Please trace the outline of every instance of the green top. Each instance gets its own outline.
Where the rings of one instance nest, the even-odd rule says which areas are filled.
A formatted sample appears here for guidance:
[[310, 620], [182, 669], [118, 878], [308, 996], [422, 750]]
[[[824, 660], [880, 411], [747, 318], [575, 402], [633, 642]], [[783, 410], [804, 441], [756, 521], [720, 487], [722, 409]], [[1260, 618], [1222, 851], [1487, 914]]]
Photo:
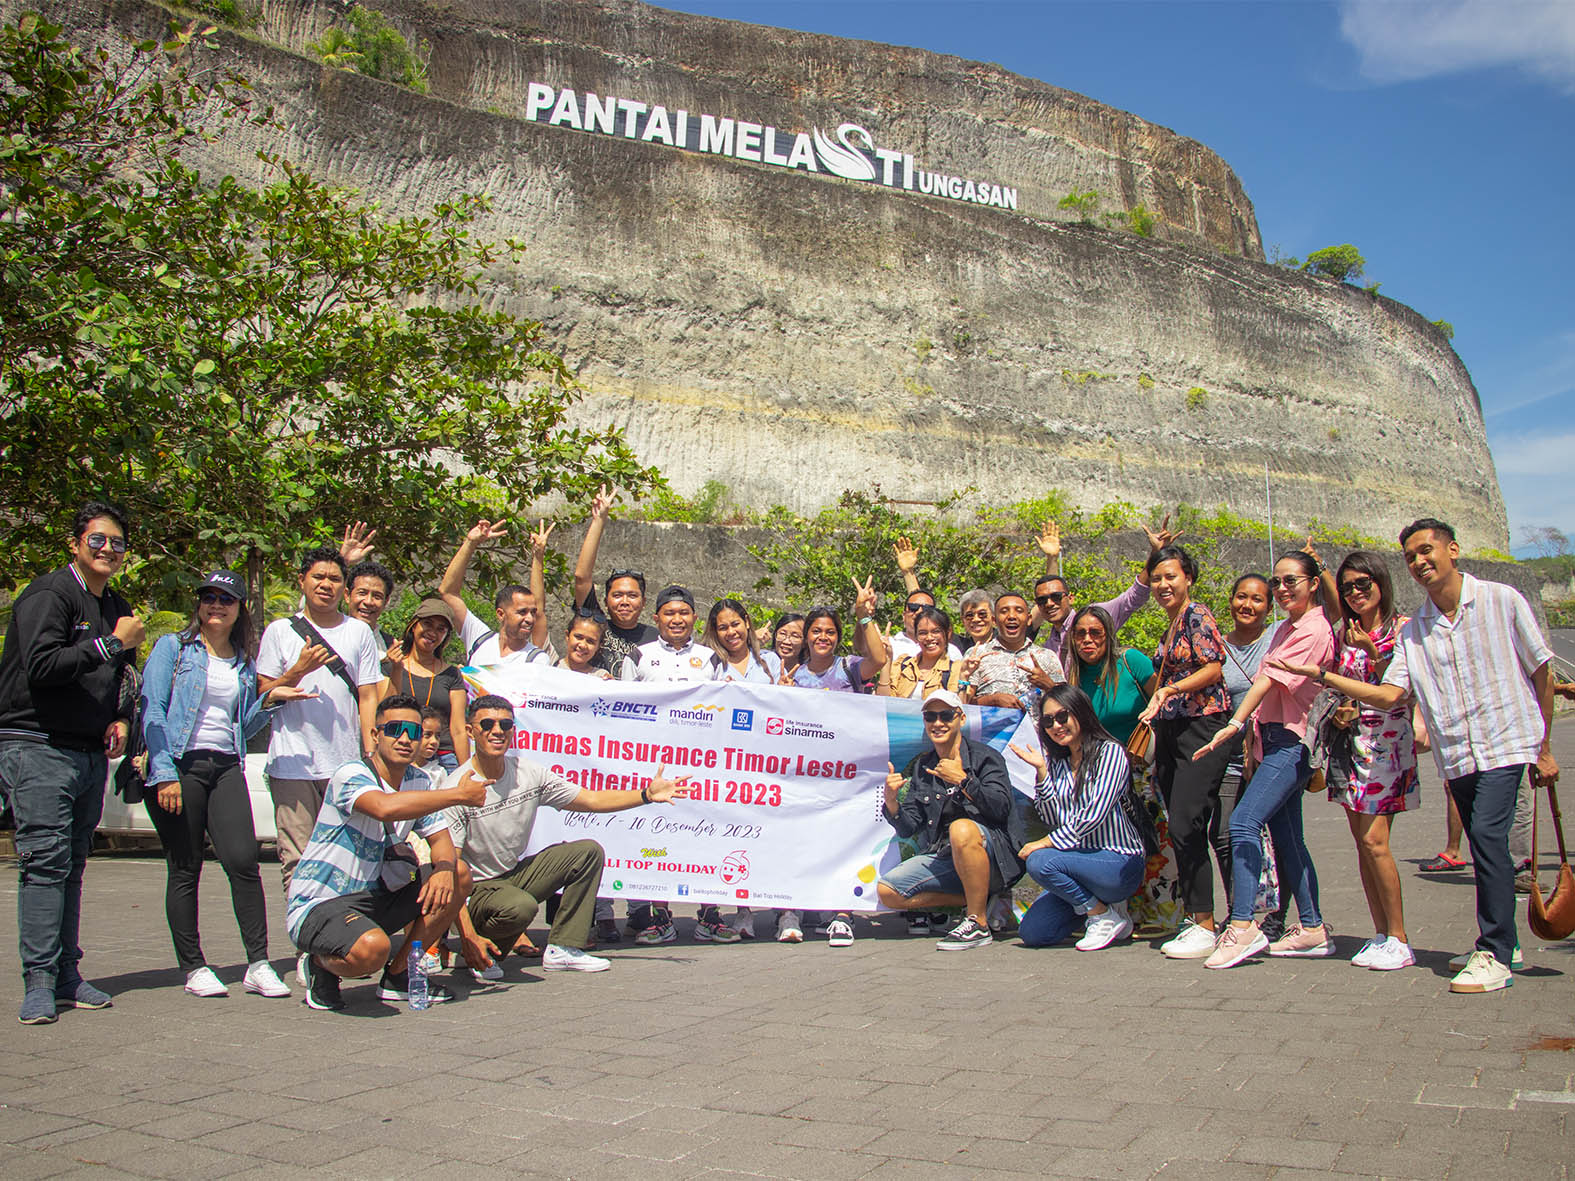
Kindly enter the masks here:
[[1118, 658], [1116, 683], [1100, 686], [1098, 682], [1103, 665], [1083, 668], [1078, 685], [1091, 699], [1096, 716], [1116, 740], [1124, 744], [1128, 740], [1147, 701], [1140, 685], [1154, 675], [1155, 667], [1149, 656], [1135, 649], [1125, 649]]

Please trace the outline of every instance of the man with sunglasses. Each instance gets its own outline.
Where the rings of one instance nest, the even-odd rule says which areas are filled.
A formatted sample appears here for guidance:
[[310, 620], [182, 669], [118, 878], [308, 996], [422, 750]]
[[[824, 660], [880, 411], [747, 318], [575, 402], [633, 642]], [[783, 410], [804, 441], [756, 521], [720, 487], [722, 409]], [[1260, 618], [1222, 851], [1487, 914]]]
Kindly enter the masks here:
[[484, 798], [452, 811], [448, 820], [457, 844], [476, 877], [468, 907], [459, 914], [463, 953], [472, 971], [483, 971], [527, 930], [545, 900], [562, 891], [542, 959], [543, 970], [595, 972], [609, 968], [609, 960], [588, 954], [594, 906], [605, 860], [602, 845], [591, 839], [554, 844], [526, 856], [534, 821], [541, 805], [577, 812], [617, 812], [649, 804], [667, 804], [687, 796], [686, 779], [668, 779], [660, 766], [647, 785], [638, 789], [585, 790], [530, 759], [509, 756], [516, 722], [512, 705], [501, 696], [485, 695], [470, 702], [467, 715], [473, 753], [470, 760], [448, 776], [444, 785], [453, 787], [466, 777], [485, 783]]
[[461, 594], [468, 568], [477, 549], [507, 535], [507, 522], [480, 520], [470, 529], [439, 583], [439, 593], [454, 613], [465, 656], [462, 662], [482, 666], [519, 662], [539, 662], [549, 666], [558, 658], [550, 641], [545, 610], [545, 586], [543, 570], [546, 534], [551, 531], [543, 524], [542, 531], [531, 535], [532, 553], [530, 588], [512, 583], [499, 588], [494, 596], [495, 628], [471, 613]]
[[[1058, 657], [1062, 657], [1077, 606], [1074, 596], [1060, 570], [1061, 543], [1058, 523], [1047, 520], [1038, 539], [1040, 548], [1046, 555], [1046, 573], [1034, 584], [1034, 606], [1031, 623], [1042, 645]], [[1150, 595], [1149, 578], [1146, 568], [1140, 568], [1131, 586], [1113, 599], [1094, 604], [1108, 612], [1117, 630], [1147, 603]], [[1150, 554], [1156, 553], [1182, 535], [1180, 530], [1169, 532], [1167, 515], [1158, 531], [1142, 526], [1150, 544]], [[1040, 624], [1047, 625], [1042, 632], [1038, 631]]]
[[89, 501], [74, 516], [69, 564], [33, 581], [17, 596], [0, 659], [0, 791], [14, 814], [18, 873], [18, 934], [25, 993], [18, 1018], [27, 1025], [54, 1022], [59, 1007], [104, 1008], [111, 997], [82, 979], [78, 941], [83, 873], [103, 804], [108, 759], [121, 756], [128, 740], [134, 699], [123, 680], [145, 635], [144, 625], [107, 582], [123, 567], [126, 550], [126, 520], [114, 505]]
[[[409, 1000], [408, 951], [411, 939], [430, 947], [445, 934], [462, 910], [471, 888], [471, 872], [457, 856], [443, 809], [477, 805], [485, 796], [486, 781], [470, 771], [437, 790], [424, 770], [412, 765], [423, 733], [419, 702], [406, 694], [383, 698], [368, 733], [369, 757], [348, 761], [334, 772], [309, 842], [293, 876], [287, 900], [286, 928], [301, 952], [306, 1005], [317, 1010], [342, 1010], [341, 979], [365, 977], [382, 970], [377, 998], [390, 1001]], [[420, 866], [406, 841], [413, 830], [430, 845], [431, 864]], [[429, 999], [435, 1003], [451, 999], [445, 990], [429, 986]]]
[[[638, 667], [641, 646], [659, 640], [658, 628], [639, 620], [645, 606], [646, 580], [642, 571], [620, 568], [611, 571], [604, 581], [605, 617], [607, 621], [599, 651], [592, 663], [617, 678], [622, 676], [625, 659]], [[604, 487], [593, 497], [588, 525], [573, 571], [573, 603], [576, 608], [602, 614], [603, 606], [598, 600], [594, 585], [595, 568], [601, 541], [608, 519], [613, 497], [612, 488]]]

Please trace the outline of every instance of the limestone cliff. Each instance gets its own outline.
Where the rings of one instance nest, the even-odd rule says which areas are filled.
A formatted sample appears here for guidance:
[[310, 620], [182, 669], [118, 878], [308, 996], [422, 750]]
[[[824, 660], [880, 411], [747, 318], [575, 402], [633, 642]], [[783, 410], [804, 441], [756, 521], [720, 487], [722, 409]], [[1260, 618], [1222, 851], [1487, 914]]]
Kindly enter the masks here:
[[[268, 146], [406, 212], [464, 190], [488, 190], [496, 204], [489, 232], [529, 243], [523, 266], [491, 275], [485, 298], [543, 323], [591, 392], [579, 412], [586, 421], [612, 421], [684, 491], [716, 477], [740, 503], [815, 506], [854, 486], [921, 500], [967, 485], [1013, 500], [1056, 485], [1083, 503], [1183, 501], [1260, 513], [1267, 462], [1280, 521], [1322, 520], [1385, 535], [1423, 511], [1455, 521], [1468, 547], [1507, 546], [1507, 528], [1474, 386], [1444, 336], [1402, 304], [1264, 264], [1252, 207], [1230, 168], [1200, 144], [1090, 100], [994, 67], [918, 51], [680, 15], [628, 1], [379, 3], [410, 36], [430, 42], [432, 97], [319, 66], [303, 49], [341, 10], [321, 0], [267, 0], [257, 34], [225, 42], [288, 125], [281, 143], [231, 137], [213, 146], [202, 167], [257, 178], [256, 148]], [[1122, 207], [1142, 202], [1161, 214], [1154, 239], [1057, 220], [1055, 201], [1070, 188], [1101, 190]], [[887, 183], [837, 179], [817, 143], [807, 165], [783, 166], [791, 141], [853, 123], [871, 140], [861, 159]], [[159, 23], [166, 14], [149, 0], [100, 4], [47, 4], [88, 35]], [[691, 148], [701, 113], [734, 122], [730, 154], [679, 149], [649, 130], [654, 105], [688, 117]], [[905, 189], [903, 170], [984, 181], [1012, 191], [1014, 210]], [[630, 104], [595, 132], [585, 93]], [[775, 129], [779, 163], [759, 159], [759, 127]]]

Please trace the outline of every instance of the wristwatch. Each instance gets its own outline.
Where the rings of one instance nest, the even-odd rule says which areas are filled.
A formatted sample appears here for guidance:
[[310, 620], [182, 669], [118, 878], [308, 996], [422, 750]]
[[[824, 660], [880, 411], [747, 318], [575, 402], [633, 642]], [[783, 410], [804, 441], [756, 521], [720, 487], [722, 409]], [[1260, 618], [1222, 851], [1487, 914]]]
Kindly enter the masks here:
[[102, 638], [101, 642], [104, 650], [107, 654], [109, 659], [113, 660], [122, 654], [124, 650], [124, 643], [118, 636], [110, 635]]

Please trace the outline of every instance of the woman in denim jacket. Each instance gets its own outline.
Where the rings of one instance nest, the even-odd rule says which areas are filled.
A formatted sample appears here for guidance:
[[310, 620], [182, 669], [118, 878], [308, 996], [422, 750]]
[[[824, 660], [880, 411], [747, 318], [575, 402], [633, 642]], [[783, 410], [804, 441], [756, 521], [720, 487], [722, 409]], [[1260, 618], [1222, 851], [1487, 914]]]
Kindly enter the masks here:
[[242, 984], [247, 991], [276, 998], [290, 993], [268, 962], [266, 909], [258, 864], [258, 846], [243, 768], [247, 739], [267, 724], [267, 709], [311, 694], [292, 686], [277, 686], [264, 699], [258, 696], [254, 636], [241, 577], [230, 571], [216, 571], [201, 584], [192, 621], [182, 632], [161, 637], [149, 657], [143, 675], [143, 736], [148, 755], [146, 807], [167, 856], [166, 912], [180, 968], [186, 973], [186, 991], [198, 996], [227, 996], [227, 988], [205, 962], [197, 929], [197, 900], [205, 837], [210, 838], [231, 886], [232, 900], [249, 964]]

